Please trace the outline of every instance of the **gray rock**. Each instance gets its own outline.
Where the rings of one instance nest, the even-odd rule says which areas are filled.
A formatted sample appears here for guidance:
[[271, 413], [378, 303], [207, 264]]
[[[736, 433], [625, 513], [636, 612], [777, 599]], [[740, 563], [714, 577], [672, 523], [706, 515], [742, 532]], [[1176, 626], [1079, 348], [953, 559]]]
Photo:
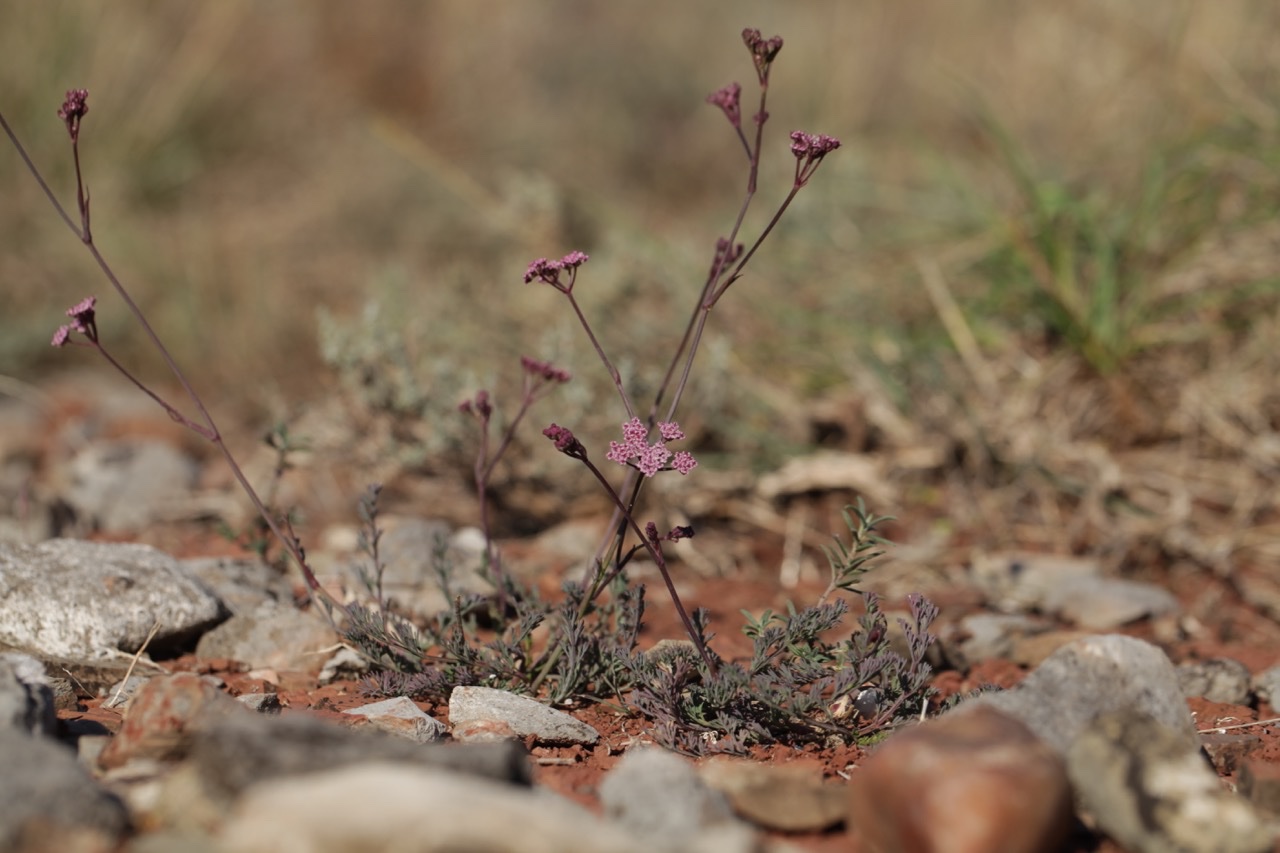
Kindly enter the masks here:
[[1111, 630], [1143, 618], [1169, 615], [1178, 612], [1179, 603], [1171, 592], [1153, 584], [1119, 579], [1090, 577], [1074, 579], [1048, 590], [1041, 602], [1041, 610], [1086, 629], [1098, 631]]
[[383, 578], [385, 584], [416, 586], [434, 582], [436, 578], [436, 561], [443, 552], [447, 552], [451, 530], [446, 522], [414, 518], [386, 519], [385, 531], [379, 543], [380, 554], [385, 567]]
[[[410, 611], [428, 616], [450, 607], [453, 596], [469, 593], [488, 594], [494, 587], [478, 573], [482, 563], [483, 545], [478, 548], [473, 532], [468, 528], [451, 534], [447, 523], [433, 520], [389, 517], [384, 519], [385, 531], [380, 542], [380, 557], [384, 565], [383, 590], [385, 596]], [[369, 572], [368, 559], [363, 556], [348, 568], [348, 573], [361, 590], [366, 587], [360, 571]], [[446, 574], [447, 591], [441, 586], [441, 571]]]
[[1099, 828], [1126, 849], [1143, 853], [1175, 853], [1179, 851], [1214, 851], [1218, 853], [1259, 853], [1272, 850], [1272, 834], [1248, 800], [1227, 791], [1193, 745], [1188, 744], [1181, 731], [1172, 731], [1146, 714], [1120, 711], [1103, 715], [1074, 741], [1067, 753], [1068, 772], [1081, 804], [1091, 814]]
[[236, 700], [252, 711], [262, 714], [280, 714], [282, 707], [278, 694], [274, 693], [250, 693], [237, 696]]
[[293, 592], [290, 582], [274, 568], [259, 559], [240, 559], [224, 557], [182, 559], [181, 565], [185, 571], [198, 578], [219, 596], [232, 614], [252, 611], [264, 603], [292, 604]]
[[1280, 709], [1280, 665], [1263, 671], [1254, 676], [1251, 681], [1251, 686], [1258, 699], [1269, 703], [1273, 709]]
[[142, 646], [154, 624], [159, 626], [149, 648], [152, 652], [176, 651], [225, 618], [226, 612], [219, 598], [203, 584], [183, 571], [173, 558], [149, 546], [60, 539], [29, 546], [0, 546], [0, 641], [29, 650], [35, 655], [85, 660], [103, 659], [118, 651], [134, 653]]
[[237, 805], [220, 836], [220, 850], [238, 853], [274, 853], [281, 850], [304, 850], [310, 853], [344, 853], [355, 850], [411, 850], [415, 853], [451, 853], [464, 850], [491, 853], [651, 853], [653, 844], [641, 841], [574, 804], [546, 792], [501, 785], [488, 780], [468, 778], [428, 768], [381, 764], [368, 764], [254, 786]]
[[765, 764], [748, 759], [719, 756], [702, 763], [699, 770], [702, 780], [712, 788], [723, 793], [736, 814], [760, 827], [787, 832], [815, 832], [825, 830], [844, 821], [849, 793], [846, 786], [824, 784], [820, 765], [804, 763], [782, 764]]
[[107, 692], [107, 699], [103, 702], [102, 707], [109, 709], [119, 708], [125, 706], [138, 690], [151, 679], [148, 675], [131, 674], [126, 678], [111, 686]]
[[371, 665], [369, 659], [349, 646], [343, 645], [327, 658], [318, 676], [319, 684], [328, 684], [341, 678], [356, 678], [369, 672]]
[[1176, 667], [1182, 693], [1187, 697], [1202, 697], [1212, 702], [1240, 705], [1248, 704], [1251, 696], [1250, 674], [1247, 668], [1238, 661], [1226, 658], [1216, 658], [1208, 660], [1188, 663]]
[[991, 605], [1002, 611], [1012, 613], [1036, 610], [1094, 631], [1110, 630], [1144, 617], [1170, 614], [1178, 611], [1178, 601], [1167, 590], [1152, 584], [1103, 577], [1101, 564], [1095, 559], [1054, 555], [1019, 553], [1000, 553], [989, 555], [976, 554], [972, 560], [971, 577]]
[[1056, 555], [1021, 553], [975, 554], [971, 562], [970, 577], [992, 606], [1004, 612], [1024, 612], [1041, 608], [1044, 602], [1054, 591], [1079, 580], [1101, 577], [1102, 567], [1098, 560]]
[[79, 701], [72, 679], [63, 677], [49, 677], [48, 683], [52, 691], [55, 711], [62, 710], [74, 711], [79, 709]]
[[97, 785], [69, 749], [49, 739], [35, 737], [9, 729], [0, 729], [0, 754], [4, 761], [4, 773], [0, 775], [0, 849], [14, 849], [22, 834], [43, 833], [48, 825], [63, 828], [87, 829], [101, 833], [114, 843], [128, 828], [129, 818], [125, 807], [120, 800]]
[[328, 653], [340, 640], [335, 631], [318, 616], [300, 611], [293, 606], [265, 603], [252, 611], [239, 613], [203, 636], [196, 648], [197, 656], [204, 659], [228, 658], [242, 662], [254, 669], [268, 668], [280, 671], [320, 672], [328, 658]]
[[706, 827], [736, 821], [726, 796], [706, 784], [688, 761], [672, 753], [656, 748], [640, 748], [628, 752], [600, 785], [599, 794], [605, 814], [659, 849], [671, 849]]
[[362, 717], [378, 728], [389, 733], [419, 743], [429, 743], [441, 740], [447, 732], [446, 726], [423, 711], [408, 698], [401, 696], [345, 710], [344, 714]]
[[96, 441], [89, 444], [70, 460], [65, 475], [67, 486], [64, 498], [75, 510], [80, 518], [90, 520], [107, 533], [121, 533], [137, 531], [156, 521], [172, 518], [174, 506], [189, 497], [198, 480], [199, 466], [192, 458], [162, 441], [130, 439], [114, 441]]
[[10, 729], [33, 735], [53, 735], [56, 731], [56, 715], [54, 694], [43, 665], [37, 660], [25, 654], [9, 652], [0, 654], [0, 729]]
[[446, 768], [456, 774], [481, 776], [509, 784], [530, 785], [531, 773], [527, 753], [519, 743], [471, 745], [445, 744], [421, 746], [374, 730], [355, 730], [303, 716], [267, 716], [237, 713], [218, 720], [194, 733], [187, 762], [211, 797], [225, 804], [253, 784], [271, 778], [310, 773], [368, 761], [397, 762]]
[[1018, 638], [1039, 633], [1049, 627], [1044, 621], [1020, 614], [1006, 614], [976, 613], [965, 616], [946, 631], [941, 639], [948, 661], [960, 669], [966, 669], [973, 664], [981, 661], [1008, 658]]
[[454, 688], [450, 696], [449, 707], [450, 724], [456, 728], [469, 724], [497, 723], [506, 727], [517, 737], [534, 737], [539, 743], [563, 745], [579, 744], [592, 745], [599, 741], [599, 733], [590, 726], [566, 714], [533, 699], [497, 689], [481, 687], [460, 686]]
[[1121, 635], [1102, 635], [1073, 641], [1052, 654], [1018, 686], [1005, 692], [985, 694], [962, 704], [988, 703], [1024, 722], [1035, 734], [1063, 755], [1077, 736], [1088, 730], [1098, 714], [1124, 709], [1148, 714], [1180, 735], [1192, 748], [1198, 745], [1194, 721], [1186, 705], [1173, 664], [1158, 647], [1144, 641]]

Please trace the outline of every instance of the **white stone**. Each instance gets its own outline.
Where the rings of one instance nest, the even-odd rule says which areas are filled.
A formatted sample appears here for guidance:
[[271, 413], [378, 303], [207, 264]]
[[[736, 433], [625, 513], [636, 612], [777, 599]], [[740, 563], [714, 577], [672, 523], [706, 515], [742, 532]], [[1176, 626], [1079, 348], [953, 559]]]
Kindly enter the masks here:
[[0, 640], [44, 656], [84, 660], [113, 657], [116, 651], [137, 652], [154, 626], [158, 626], [151, 648], [197, 635], [221, 620], [226, 614], [221, 600], [201, 582], [184, 572], [175, 559], [149, 546], [56, 539], [31, 546], [0, 545]]

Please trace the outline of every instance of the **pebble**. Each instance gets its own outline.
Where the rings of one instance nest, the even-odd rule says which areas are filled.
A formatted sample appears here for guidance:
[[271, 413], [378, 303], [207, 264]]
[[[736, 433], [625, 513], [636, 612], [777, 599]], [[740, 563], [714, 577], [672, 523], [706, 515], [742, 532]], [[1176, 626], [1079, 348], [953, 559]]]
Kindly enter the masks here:
[[1090, 631], [1109, 631], [1144, 618], [1168, 616], [1179, 611], [1179, 604], [1175, 596], [1167, 590], [1154, 584], [1120, 579], [1089, 577], [1075, 580], [1050, 590], [1041, 603], [1044, 612], [1053, 614], [1068, 622]]
[[849, 824], [870, 849], [883, 853], [987, 853], [996, 849], [1008, 853], [1033, 853], [1058, 849], [1066, 835], [1072, 812], [1071, 793], [1061, 758], [1021, 722], [988, 706], [962, 709], [889, 737], [854, 775], [849, 787]]
[[1185, 663], [1176, 668], [1181, 689], [1186, 698], [1201, 697], [1212, 702], [1236, 705], [1248, 704], [1252, 694], [1251, 677], [1248, 669], [1241, 662], [1228, 658], [1215, 658], [1207, 660]]
[[257, 558], [204, 557], [185, 559], [179, 562], [184, 571], [197, 578], [215, 592], [232, 614], [251, 612], [264, 603], [293, 604], [293, 590], [288, 578], [275, 568]]
[[283, 708], [277, 693], [269, 692], [261, 692], [259, 693], [249, 693], [240, 695], [234, 698], [248, 709], [256, 713], [267, 714], [279, 714]]
[[111, 686], [107, 691], [107, 697], [102, 704], [102, 708], [111, 709], [120, 708], [126, 705], [139, 689], [150, 680], [150, 676], [136, 674], [132, 674]]
[[[98, 845], [79, 849], [111, 850], [129, 827], [129, 817], [122, 801], [95, 783], [70, 749], [52, 740], [0, 727], [0, 754], [3, 758], [4, 771], [0, 776], [0, 849], [56, 850], [61, 848], [55, 839], [66, 840], [68, 831], [85, 840], [97, 840]], [[59, 830], [50, 837], [50, 828]]]
[[75, 511], [79, 519], [89, 522], [102, 531], [116, 534], [136, 532], [157, 521], [172, 518], [172, 507], [189, 498], [198, 481], [199, 465], [189, 456], [165, 442], [148, 439], [93, 440], [67, 462], [60, 474], [65, 484], [61, 496]]
[[519, 743], [418, 745], [373, 729], [356, 730], [304, 715], [270, 716], [244, 713], [216, 719], [194, 731], [186, 761], [200, 780], [206, 794], [222, 807], [256, 783], [281, 776], [296, 776], [367, 761], [398, 762], [446, 768], [458, 775], [477, 775], [516, 785], [530, 785], [532, 773], [526, 750]]
[[950, 626], [940, 638], [946, 653], [946, 658], [957, 670], [966, 671], [974, 663], [985, 660], [1007, 658], [1017, 640], [1043, 632], [1049, 626], [1044, 621], [1021, 614], [977, 613], [964, 616], [954, 626]]
[[1262, 741], [1257, 735], [1225, 732], [1209, 732], [1201, 735], [1201, 744], [1204, 751], [1217, 771], [1222, 774], [1227, 775], [1235, 773], [1246, 757], [1261, 745]]
[[272, 669], [278, 671], [304, 672], [314, 675], [321, 672], [340, 638], [334, 630], [319, 616], [299, 610], [292, 606], [267, 602], [250, 611], [237, 614], [204, 635], [196, 646], [196, 656], [205, 659], [229, 659], [245, 663], [252, 669]]
[[1214, 851], [1218, 853], [1261, 853], [1272, 850], [1272, 834], [1249, 801], [1227, 790], [1199, 753], [1197, 744], [1188, 744], [1181, 730], [1172, 730], [1146, 714], [1128, 709], [1103, 714], [1071, 744], [1067, 757], [1068, 772], [1081, 803], [1099, 829], [1127, 850], [1155, 853], [1182, 851]]
[[147, 649], [153, 652], [177, 650], [227, 617], [222, 601], [202, 583], [183, 570], [177, 560], [149, 546], [57, 539], [30, 546], [0, 545], [0, 640], [38, 655], [77, 660], [102, 660], [122, 651], [131, 654], [141, 648], [153, 626], [159, 626]]
[[263, 783], [250, 789], [236, 806], [220, 836], [218, 849], [230, 853], [276, 853], [285, 849], [315, 853], [347, 853], [354, 850], [411, 850], [415, 853], [452, 853], [465, 850], [492, 853], [563, 853], [570, 850], [597, 853], [651, 853], [658, 848], [552, 794], [436, 770], [399, 764], [364, 764]]
[[712, 788], [724, 794], [735, 814], [760, 827], [786, 832], [818, 832], [836, 826], [845, 819], [848, 793], [843, 786], [823, 783], [821, 765], [802, 761], [788, 764], [765, 764], [747, 759], [718, 756], [704, 762], [699, 769], [702, 780]]
[[1102, 565], [1095, 559], [1054, 555], [1011, 552], [990, 554], [975, 553], [971, 561], [969, 577], [994, 608], [1007, 613], [1025, 612], [1041, 608], [1044, 601], [1054, 591], [1079, 580], [1101, 577]]
[[1261, 810], [1274, 818], [1280, 817], [1280, 764], [1256, 759], [1251, 759], [1244, 762], [1239, 771], [1238, 788], [1240, 793]]
[[670, 849], [710, 825], [736, 820], [725, 795], [706, 784], [688, 760], [656, 747], [644, 747], [628, 751], [600, 785], [599, 794], [604, 813], [637, 837], [644, 838], [657, 848]]
[[441, 740], [447, 732], [446, 726], [420, 709], [410, 698], [402, 696], [345, 710], [344, 714], [361, 717], [382, 731], [419, 743], [431, 743]]
[[53, 735], [57, 727], [54, 692], [46, 675], [44, 665], [31, 656], [16, 652], [0, 653], [0, 729], [12, 730], [34, 735]]
[[1265, 670], [1254, 676], [1251, 680], [1251, 688], [1259, 700], [1267, 702], [1274, 709], [1280, 710], [1280, 665]]
[[1096, 715], [1126, 708], [1148, 714], [1180, 735], [1188, 745], [1199, 745], [1194, 722], [1184, 698], [1175, 668], [1161, 649], [1145, 641], [1122, 635], [1101, 635], [1082, 638], [1058, 649], [1014, 689], [981, 695], [968, 702], [988, 704], [1022, 721], [1045, 742], [1064, 755], [1076, 737], [1090, 729]]
[[116, 768], [136, 759], [166, 759], [178, 757], [186, 751], [193, 728], [214, 718], [243, 708], [208, 680], [194, 674], [181, 672], [168, 676], [155, 676], [138, 690], [130, 702], [118, 732], [99, 756], [99, 766], [105, 769]]
[[530, 737], [539, 743], [550, 745], [594, 745], [601, 737], [595, 729], [568, 714], [550, 707], [531, 698], [492, 688], [468, 686], [458, 686], [451, 693], [449, 703], [449, 719], [457, 734], [458, 727], [479, 723], [503, 724], [518, 737]]

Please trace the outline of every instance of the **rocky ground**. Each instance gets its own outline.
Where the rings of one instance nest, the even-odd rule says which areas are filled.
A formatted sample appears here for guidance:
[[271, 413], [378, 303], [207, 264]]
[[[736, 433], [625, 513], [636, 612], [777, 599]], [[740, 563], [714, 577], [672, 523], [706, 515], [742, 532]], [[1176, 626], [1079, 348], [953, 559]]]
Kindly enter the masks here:
[[[1258, 564], [1227, 576], [1173, 561], [1122, 577], [1101, 558], [968, 547], [956, 536], [932, 546], [927, 521], [904, 518], [893, 537], [904, 543], [869, 581], [894, 608], [913, 590], [940, 604], [934, 678], [938, 701], [982, 687], [1000, 687], [866, 747], [756, 748], [750, 756], [689, 759], [653, 747], [643, 718], [606, 704], [558, 709], [486, 688], [460, 688], [441, 706], [399, 698], [372, 700], [360, 691], [365, 666], [321, 617], [297, 604], [302, 587], [211, 530], [228, 499], [217, 469], [164, 421], [98, 400], [56, 396], [43, 404], [1, 406], [0, 450], [10, 511], [0, 522], [0, 662], [1, 848], [29, 851], [664, 850], [959, 851], [1274, 850], [1280, 822], [1280, 632], [1270, 571]], [[710, 607], [726, 656], [734, 656], [739, 612], [812, 599], [826, 581], [793, 554], [779, 513], [753, 528], [708, 529], [704, 549], [743, 555], [732, 573], [688, 557], [680, 569], [685, 600]], [[465, 551], [475, 536], [429, 501], [405, 501], [388, 518], [389, 583], [409, 610], [438, 604], [424, 553], [438, 533]], [[513, 565], [549, 591], [592, 543], [600, 519], [586, 518], [503, 545]], [[315, 510], [310, 555], [333, 590], [354, 589], [352, 525]], [[642, 644], [681, 636], [675, 615], [652, 595]], [[303, 473], [301, 491], [318, 497], [325, 483]]]

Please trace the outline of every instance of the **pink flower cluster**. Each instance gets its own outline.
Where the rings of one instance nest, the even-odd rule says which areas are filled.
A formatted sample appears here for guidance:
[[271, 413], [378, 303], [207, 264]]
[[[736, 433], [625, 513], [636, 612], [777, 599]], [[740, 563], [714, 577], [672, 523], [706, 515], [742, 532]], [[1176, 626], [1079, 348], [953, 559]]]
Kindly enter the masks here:
[[549, 362], [522, 355], [520, 359], [523, 371], [531, 377], [548, 382], [567, 383], [572, 377], [568, 371], [558, 368]]
[[738, 83], [734, 82], [707, 96], [706, 101], [711, 104], [720, 108], [734, 127], [741, 128], [741, 116], [740, 103], [741, 87]]
[[[550, 260], [546, 258], [540, 258], [530, 263], [524, 276], [524, 282], [528, 284], [536, 280], [546, 283], [565, 293], [572, 291], [578, 268], [590, 258], [586, 253], [574, 250], [558, 260]], [[561, 273], [567, 273], [567, 281], [562, 281]]]
[[69, 134], [73, 142], [77, 139], [81, 120], [88, 112], [87, 100], [88, 94], [87, 90], [81, 89], [67, 90], [65, 99], [57, 114], [65, 123]]
[[670, 452], [665, 442], [682, 440], [685, 436], [677, 422], [662, 422], [658, 424], [660, 439], [652, 444], [648, 443], [648, 431], [639, 418], [633, 418], [622, 425], [624, 442], [610, 442], [610, 450], [605, 456], [610, 460], [623, 465], [632, 464], [647, 477], [651, 477], [671, 463], [671, 468], [686, 476], [698, 464], [695, 458], [687, 451]]
[[52, 347], [62, 347], [68, 342], [71, 332], [78, 332], [86, 335], [92, 340], [96, 340], [96, 326], [95, 317], [96, 297], [90, 296], [82, 300], [74, 306], [66, 311], [66, 316], [71, 317], [71, 323], [58, 327], [52, 339]]
[[797, 130], [791, 133], [790, 137], [792, 141], [791, 150], [796, 159], [795, 186], [800, 187], [805, 185], [824, 157], [829, 153], [839, 148], [841, 143], [837, 138], [823, 134], [812, 134]]

